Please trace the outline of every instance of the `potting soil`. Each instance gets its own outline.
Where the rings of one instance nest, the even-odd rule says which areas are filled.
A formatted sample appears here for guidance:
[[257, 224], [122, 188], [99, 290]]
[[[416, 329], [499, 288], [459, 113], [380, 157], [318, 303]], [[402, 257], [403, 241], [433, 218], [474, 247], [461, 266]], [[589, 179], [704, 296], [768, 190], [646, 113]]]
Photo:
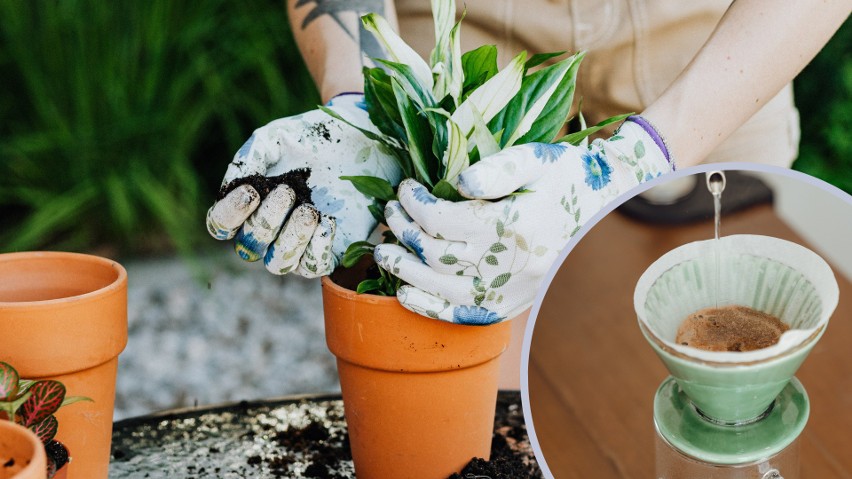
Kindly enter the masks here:
[[313, 204], [311, 198], [311, 190], [307, 183], [311, 173], [310, 169], [304, 168], [292, 170], [280, 175], [269, 177], [263, 175], [257, 174], [235, 179], [221, 187], [217, 197], [219, 201], [234, 189], [244, 184], [252, 186], [259, 194], [262, 200], [276, 187], [282, 184], [286, 184], [292, 188], [296, 196], [294, 207], [304, 203]]

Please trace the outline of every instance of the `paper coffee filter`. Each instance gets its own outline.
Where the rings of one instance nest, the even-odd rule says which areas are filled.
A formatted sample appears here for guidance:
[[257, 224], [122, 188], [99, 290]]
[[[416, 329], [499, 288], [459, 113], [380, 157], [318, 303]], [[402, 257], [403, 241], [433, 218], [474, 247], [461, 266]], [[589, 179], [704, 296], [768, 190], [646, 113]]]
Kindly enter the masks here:
[[[640, 279], [635, 290], [634, 303], [640, 321], [659, 339], [670, 348], [695, 359], [713, 362], [753, 362], [777, 356], [797, 347], [824, 328], [839, 299], [839, 290], [833, 274], [827, 263], [815, 253], [795, 243], [771, 237], [755, 235], [733, 235], [714, 240], [693, 242], [677, 248], [662, 256], [647, 269]], [[735, 305], [747, 306], [775, 316], [791, 327], [774, 346], [747, 352], [713, 352], [677, 344], [675, 338], [678, 327], [687, 316], [698, 310], [717, 305], [718, 293], [718, 306]], [[717, 276], [717, 249], [720, 268]]]

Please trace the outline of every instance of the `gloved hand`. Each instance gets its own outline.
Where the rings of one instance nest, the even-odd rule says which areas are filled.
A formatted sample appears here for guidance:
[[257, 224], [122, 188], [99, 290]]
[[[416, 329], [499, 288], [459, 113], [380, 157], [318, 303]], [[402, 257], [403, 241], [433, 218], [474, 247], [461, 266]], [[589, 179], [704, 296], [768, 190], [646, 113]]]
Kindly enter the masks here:
[[414, 180], [404, 180], [399, 187], [399, 202], [388, 202], [385, 212], [389, 227], [408, 248], [391, 244], [379, 245], [373, 253], [378, 264], [410, 285], [398, 289], [398, 299], [407, 309], [429, 317], [464, 324], [489, 324], [516, 316], [531, 305], [542, 279], [568, 241], [587, 220], [620, 194], [636, 185], [674, 169], [662, 140], [641, 117], [631, 117], [635, 121], [626, 121], [610, 140], [596, 140], [587, 148], [564, 143], [554, 144], [535, 143], [511, 147], [484, 159], [462, 172], [459, 178], [458, 192], [474, 200], [455, 203], [436, 198]]
[[[401, 173], [394, 159], [386, 153], [382, 146], [366, 137], [362, 132], [320, 110], [314, 110], [303, 114], [274, 121], [256, 130], [236, 154], [225, 174], [223, 188], [234, 180], [259, 175], [255, 181], [280, 175], [299, 176], [299, 168], [310, 172], [306, 187], [274, 186], [262, 201], [258, 190], [244, 183], [234, 189], [210, 208], [207, 214], [207, 229], [215, 239], [227, 240], [235, 237], [235, 250], [244, 260], [253, 261], [263, 258], [266, 268], [274, 274], [294, 273], [307, 277], [315, 277], [330, 274], [350, 242], [366, 239], [377, 223], [368, 208], [372, 201], [339, 176], [368, 175], [384, 178], [396, 185]], [[376, 132], [366, 113], [363, 94], [343, 94], [332, 99], [327, 106], [353, 124]], [[306, 203], [293, 207], [308, 194], [313, 204]]]

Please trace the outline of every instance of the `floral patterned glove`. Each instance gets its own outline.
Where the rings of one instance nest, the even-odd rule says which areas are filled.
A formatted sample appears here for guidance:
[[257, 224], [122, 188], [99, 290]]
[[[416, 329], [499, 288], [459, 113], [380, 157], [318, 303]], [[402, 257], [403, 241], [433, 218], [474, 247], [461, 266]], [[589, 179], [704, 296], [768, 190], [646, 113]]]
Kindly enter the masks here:
[[[313, 204], [303, 203], [295, 208], [299, 189], [283, 184], [274, 187], [262, 201], [256, 189], [246, 183], [238, 186], [211, 207], [207, 214], [207, 229], [215, 239], [227, 240], [235, 237], [235, 251], [246, 261], [255, 261], [263, 257], [266, 268], [274, 274], [294, 273], [307, 277], [315, 277], [331, 273], [339, 258], [351, 242], [366, 239], [377, 223], [368, 208], [372, 201], [354, 188], [350, 182], [339, 178], [346, 175], [365, 175], [381, 177], [396, 185], [400, 178], [400, 171], [394, 159], [377, 143], [365, 137], [363, 133], [319, 110], [314, 110], [304, 114], [274, 121], [258, 129], [239, 150], [227, 170], [223, 182], [223, 187], [232, 181], [256, 175], [273, 177], [305, 168], [311, 173], [306, 183]], [[343, 94], [332, 99], [328, 106], [348, 121], [363, 128], [376, 131], [369, 120], [361, 94]]]
[[490, 324], [515, 316], [531, 305], [542, 279], [568, 241], [588, 219], [619, 195], [640, 183], [672, 170], [673, 165], [659, 136], [641, 117], [630, 117], [609, 140], [595, 140], [588, 148], [561, 144], [534, 143], [511, 147], [484, 159], [460, 174], [458, 188], [461, 195], [474, 200], [455, 203], [438, 199], [414, 180], [404, 180], [399, 188], [399, 202], [388, 202], [385, 213], [389, 226], [407, 248], [391, 244], [378, 245], [374, 253], [377, 263], [409, 284], [398, 289], [398, 299], [407, 309], [426, 316], [462, 324]]

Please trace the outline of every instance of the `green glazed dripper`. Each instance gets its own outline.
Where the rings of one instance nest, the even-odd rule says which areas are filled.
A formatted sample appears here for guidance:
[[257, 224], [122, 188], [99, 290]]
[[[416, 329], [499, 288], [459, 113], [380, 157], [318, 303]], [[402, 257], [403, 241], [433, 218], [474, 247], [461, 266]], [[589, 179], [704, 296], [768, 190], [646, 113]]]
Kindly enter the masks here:
[[[772, 405], [823, 333], [839, 299], [837, 282], [829, 266], [815, 253], [797, 244], [776, 238], [754, 235], [733, 235], [714, 240], [694, 242], [674, 249], [654, 262], [641, 277], [635, 289], [634, 304], [642, 332], [699, 414], [709, 421], [723, 425], [741, 425], [756, 421], [768, 414]], [[678, 325], [691, 313], [711, 306], [745, 305], [775, 316], [791, 327], [774, 346], [749, 352], [711, 352], [675, 343]]]

